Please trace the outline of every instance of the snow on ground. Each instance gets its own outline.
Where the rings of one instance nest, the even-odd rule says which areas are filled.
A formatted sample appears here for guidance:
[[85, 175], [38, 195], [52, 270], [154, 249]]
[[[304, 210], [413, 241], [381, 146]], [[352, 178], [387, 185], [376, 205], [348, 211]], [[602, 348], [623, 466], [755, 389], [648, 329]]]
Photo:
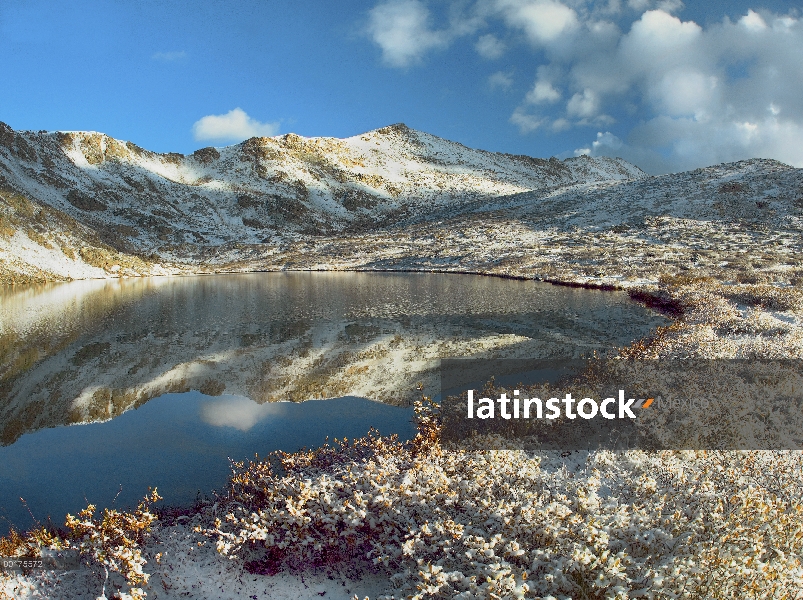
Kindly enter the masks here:
[[[31, 205], [3, 201], [3, 219], [24, 213], [11, 234], [0, 232], [0, 276], [6, 283], [21, 275], [39, 280], [73, 277], [117, 277], [127, 268], [128, 274], [302, 269], [403, 270], [466, 272], [547, 280], [568, 284], [628, 288], [636, 299], [668, 311], [676, 322], [630, 347], [631, 356], [647, 358], [724, 357], [803, 358], [802, 171], [773, 161], [753, 160], [658, 177], [647, 177], [621, 160], [583, 158], [548, 161], [481, 152], [397, 125], [344, 140], [292, 136], [251, 140], [228, 148], [202, 150], [192, 156], [158, 155], [98, 134], [5, 133], [0, 162], [6, 180], [32, 197]], [[145, 552], [152, 577], [148, 598], [307, 598], [381, 594], [391, 582], [387, 577], [343, 572], [254, 576], [221, 556], [187, 524], [157, 526]], [[0, 589], [13, 598], [95, 598], [99, 592], [98, 575], [86, 571], [0, 579]], [[82, 247], [103, 248], [101, 239], [124, 241], [157, 254], [150, 263], [136, 262], [113, 269], [125, 253], [80, 254]], [[61, 224], [79, 253], [70, 263], [68, 252], [35, 241], [54, 227], [37, 227], [36, 217]], [[42, 208], [59, 210], [99, 233], [96, 239], [65, 217]], [[580, 458], [572, 456], [563, 462], [569, 471], [579, 468]], [[606, 485], [622, 484], [624, 471]]]
[[[202, 149], [189, 156], [155, 153], [95, 132], [16, 132], [0, 123], [3, 136], [0, 145], [0, 188], [18, 193], [80, 222], [98, 235], [99, 241], [125, 252], [137, 251], [167, 257], [183, 257], [199, 268], [194, 251], [207, 251], [204, 263], [226, 254], [221, 245], [261, 244], [277, 235], [282, 239], [341, 232], [344, 228], [371, 229], [411, 216], [418, 217], [445, 209], [462, 211], [467, 203], [580, 183], [645, 177], [639, 169], [618, 159], [544, 160], [475, 150], [398, 124], [342, 140], [333, 138], [306, 138], [292, 134], [266, 138], [253, 138], [235, 146]], [[63, 257], [35, 256], [27, 262], [31, 250], [17, 241], [6, 248], [9, 257], [19, 259], [13, 270], [46, 278], [102, 277], [116, 273], [66, 268]]]
[[[387, 590], [390, 582], [387, 576], [352, 571], [344, 566], [301, 573], [281, 572], [271, 576], [248, 573], [242, 569], [242, 564], [220, 555], [209, 540], [194, 533], [191, 526], [155, 527], [147, 549], [150, 558], [146, 571], [152, 575], [145, 592], [150, 600], [176, 600], [190, 598], [201, 600], [238, 600], [242, 599], [275, 600], [351, 600], [356, 594], [359, 598], [379, 596]], [[100, 595], [105, 577], [102, 571], [84, 566], [76, 571], [45, 571], [27, 577], [21, 576], [4, 580], [0, 574], [0, 599], [3, 592], [15, 600], [53, 599], [66, 600], [94, 600]], [[118, 581], [113, 578], [106, 591], [107, 597], [111, 597]], [[156, 553], [161, 554], [157, 563]]]

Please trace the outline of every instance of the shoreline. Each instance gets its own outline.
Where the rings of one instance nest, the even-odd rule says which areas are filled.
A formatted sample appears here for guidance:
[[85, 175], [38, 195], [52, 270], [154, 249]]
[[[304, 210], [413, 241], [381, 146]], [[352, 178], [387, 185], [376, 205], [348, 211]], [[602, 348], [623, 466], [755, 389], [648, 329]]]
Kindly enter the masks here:
[[[633, 301], [648, 305], [651, 301], [662, 306], [673, 322], [652, 332], [647, 338], [635, 341], [625, 349], [625, 355], [632, 358], [748, 357], [803, 358], [803, 291], [798, 287], [789, 288], [747, 283], [726, 286], [707, 279], [685, 281], [675, 287], [665, 284], [619, 288], [629, 294]], [[187, 593], [196, 598], [189, 590], [220, 581], [218, 598], [231, 598], [255, 594], [268, 594], [271, 598], [288, 599], [321, 597], [351, 598], [355, 595], [381, 596], [393, 587], [389, 575], [348, 564], [321, 566], [299, 571], [281, 571], [271, 576], [246, 573], [241, 562], [227, 559], [216, 551], [211, 539], [198, 531], [210, 529], [210, 511], [216, 512], [217, 501], [193, 508], [167, 506], [156, 511], [166, 518], [157, 522], [143, 549], [149, 565], [145, 568], [154, 576], [146, 590], [149, 598], [176, 598]], [[9, 593], [15, 598], [49, 597], [46, 591], [54, 582], [55, 573], [43, 572], [37, 575], [0, 578], [0, 598]], [[65, 585], [63, 598], [94, 598], [83, 591], [97, 579], [97, 572], [85, 567], [78, 571], [59, 575], [57, 581]], [[567, 458], [546, 459], [571, 466], [571, 470], [584, 481], [593, 476], [590, 467], [594, 454], [584, 458], [581, 453]], [[529, 279], [524, 276], [506, 273], [479, 273], [474, 271], [462, 273], [516, 279]], [[555, 285], [601, 289], [586, 282], [546, 282]], [[788, 452], [777, 455], [782, 464], [799, 460], [800, 453]], [[662, 464], [664, 454], [658, 453], [649, 460]], [[762, 456], [761, 452], [745, 452], [740, 454]], [[407, 272], [432, 272], [421, 268]], [[383, 269], [382, 272], [399, 272], [399, 269]], [[358, 273], [378, 270], [352, 269]], [[796, 485], [802, 484], [798, 474]]]

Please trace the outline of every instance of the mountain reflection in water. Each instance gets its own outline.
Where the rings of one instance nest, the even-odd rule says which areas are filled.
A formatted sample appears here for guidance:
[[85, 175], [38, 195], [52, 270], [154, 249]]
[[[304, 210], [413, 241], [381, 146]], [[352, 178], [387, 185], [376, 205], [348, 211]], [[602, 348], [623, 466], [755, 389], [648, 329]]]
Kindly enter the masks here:
[[[142, 496], [148, 485], [175, 486], [173, 502], [213, 485], [200, 474], [208, 462], [227, 472], [227, 456], [243, 458], [268, 451], [279, 438], [286, 449], [321, 442], [326, 435], [340, 435], [334, 424], [341, 416], [360, 436], [380, 417], [366, 406], [393, 409], [364, 399], [344, 412], [335, 405], [308, 415], [306, 406], [275, 402], [353, 396], [405, 407], [421, 395], [438, 392], [438, 359], [464, 357], [524, 358], [573, 357], [611, 349], [648, 334], [666, 320], [628, 299], [627, 294], [553, 286], [538, 282], [455, 274], [306, 272], [86, 281], [0, 290], [0, 447], [0, 516], [16, 510], [21, 495], [34, 507], [34, 488], [67, 495], [81, 488], [94, 503], [110, 502], [122, 482], [122, 498]], [[301, 425], [279, 436], [265, 431], [288, 418]], [[187, 415], [191, 411], [194, 430], [205, 431], [201, 437], [183, 437]], [[35, 514], [60, 512], [44, 498]], [[170, 465], [170, 477], [155, 478], [158, 465]], [[131, 419], [140, 427], [108, 434]], [[237, 439], [257, 440], [238, 454]], [[320, 432], [320, 440], [304, 437], [307, 430]], [[111, 422], [65, 429], [60, 425]], [[398, 425], [382, 433], [400, 432], [410, 425]], [[163, 412], [151, 412], [154, 397]], [[219, 471], [214, 485], [223, 485]]]
[[466, 275], [387, 273], [265, 273], [192, 277], [77, 282], [2, 291], [0, 317], [0, 443], [7, 446], [27, 431], [67, 424], [109, 420], [162, 394], [196, 389], [208, 395], [231, 394], [247, 397], [259, 403], [354, 395], [406, 406], [419, 395], [419, 382], [427, 393], [436, 387], [438, 358], [468, 356], [525, 357], [571, 356], [621, 345], [644, 335], [664, 320], [629, 300], [624, 293], [565, 288], [535, 282]]

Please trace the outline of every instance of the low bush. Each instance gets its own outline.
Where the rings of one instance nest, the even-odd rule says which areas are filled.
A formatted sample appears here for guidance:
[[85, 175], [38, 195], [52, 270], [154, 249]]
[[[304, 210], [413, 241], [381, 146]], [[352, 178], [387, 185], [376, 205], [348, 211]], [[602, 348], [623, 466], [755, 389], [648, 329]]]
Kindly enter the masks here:
[[742, 285], [733, 287], [735, 289], [726, 291], [726, 297], [732, 301], [750, 306], [760, 306], [766, 309], [784, 311], [803, 309], [803, 294], [799, 289], [791, 288], [784, 288], [768, 285]]
[[249, 571], [263, 573], [345, 562], [388, 573], [395, 586], [394, 595], [415, 598], [513, 598], [517, 597], [628, 598], [800, 598], [803, 587], [803, 463], [799, 452], [591, 452], [579, 470], [568, 470], [561, 459], [514, 450], [495, 450], [493, 438], [478, 438], [461, 449], [441, 447], [438, 409], [427, 402], [416, 404], [419, 434], [406, 444], [372, 433], [360, 439], [293, 454], [275, 453], [266, 460], [237, 464], [224, 505], [225, 514], [206, 533], [216, 538], [219, 553], [242, 560]]
[[36, 557], [40, 556], [42, 547], [52, 548], [51, 547], [61, 548], [63, 544], [55, 532], [42, 526], [38, 527], [28, 532], [21, 534], [12, 528], [8, 536], [0, 538], [0, 556], [7, 557]]
[[142, 555], [142, 548], [145, 541], [144, 536], [157, 517], [150, 512], [150, 504], [161, 499], [154, 488], [140, 503], [135, 511], [130, 513], [109, 509], [104, 509], [102, 519], [95, 518], [96, 507], [90, 504], [87, 508], [79, 512], [77, 517], [67, 514], [66, 521], [67, 535], [41, 526], [22, 534], [12, 529], [8, 536], [0, 538], [0, 556], [28, 558], [41, 558], [45, 550], [60, 550], [77, 551], [92, 569], [102, 568], [103, 586], [100, 598], [106, 598], [106, 588], [111, 572], [117, 573], [125, 579], [128, 589], [113, 596], [119, 600], [142, 600], [147, 595], [139, 586], [147, 583], [149, 576], [142, 570], [146, 562]]
[[121, 512], [114, 509], [104, 509], [102, 519], [95, 518], [96, 507], [90, 504], [87, 508], [79, 512], [77, 517], [67, 515], [66, 526], [70, 531], [70, 545], [78, 550], [84, 558], [92, 564], [103, 569], [105, 575], [101, 597], [105, 599], [105, 590], [109, 577], [110, 571], [118, 573], [124, 577], [128, 585], [128, 592], [118, 594], [120, 600], [141, 600], [147, 595], [139, 586], [147, 583], [149, 576], [142, 570], [146, 562], [142, 555], [142, 547], [145, 534], [156, 519], [155, 515], [150, 512], [150, 504], [161, 499], [154, 488], [140, 503], [133, 513]]

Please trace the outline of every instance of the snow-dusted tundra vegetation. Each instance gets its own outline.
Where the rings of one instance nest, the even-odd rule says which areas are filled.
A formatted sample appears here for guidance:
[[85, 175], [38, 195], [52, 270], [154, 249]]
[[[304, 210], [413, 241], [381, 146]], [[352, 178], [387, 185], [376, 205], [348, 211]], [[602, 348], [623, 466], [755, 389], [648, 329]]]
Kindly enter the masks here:
[[[481, 273], [628, 290], [633, 298], [666, 312], [674, 322], [619, 352], [631, 358], [803, 358], [803, 278], [801, 224], [803, 217], [803, 171], [759, 159], [652, 178], [620, 159], [543, 160], [478, 151], [397, 125], [343, 140], [293, 136], [254, 138], [228, 148], [205, 148], [189, 156], [153, 153], [97, 133], [16, 132], [0, 124], [0, 277], [5, 284], [81, 278], [290, 269], [425, 270]], [[0, 540], [0, 555], [36, 556], [69, 547], [83, 556], [81, 570], [0, 575], [0, 598], [95, 598], [99, 596], [166, 598], [444, 597], [451, 598], [802, 598], [803, 590], [803, 459], [798, 451], [598, 451], [560, 456], [548, 452], [494, 449], [493, 439], [456, 449], [441, 442], [437, 409], [424, 402], [418, 408], [419, 436], [405, 444], [377, 436], [237, 466], [226, 492], [213, 503], [159, 514], [154, 493], [133, 513], [83, 511], [58, 531], [36, 530]], [[14, 353], [12, 341], [3, 339], [0, 351]]]

